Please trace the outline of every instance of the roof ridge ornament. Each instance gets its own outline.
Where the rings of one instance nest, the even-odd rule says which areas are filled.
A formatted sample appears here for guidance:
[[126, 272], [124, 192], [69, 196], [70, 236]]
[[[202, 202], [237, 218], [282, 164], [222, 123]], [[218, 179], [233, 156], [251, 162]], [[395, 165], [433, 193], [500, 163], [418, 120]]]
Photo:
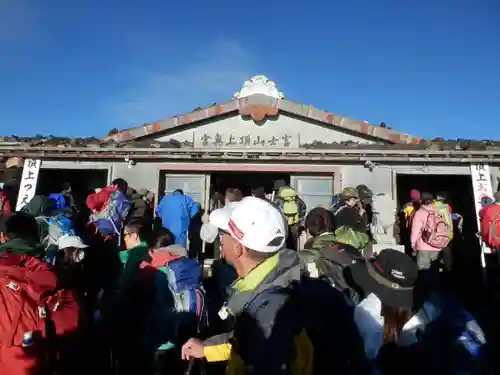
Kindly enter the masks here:
[[244, 83], [240, 91], [235, 93], [233, 96], [234, 99], [238, 99], [250, 96], [256, 94], [261, 94], [272, 97], [278, 99], [284, 99], [284, 94], [277, 89], [275, 82], [264, 75], [255, 75], [248, 80], [244, 82]]

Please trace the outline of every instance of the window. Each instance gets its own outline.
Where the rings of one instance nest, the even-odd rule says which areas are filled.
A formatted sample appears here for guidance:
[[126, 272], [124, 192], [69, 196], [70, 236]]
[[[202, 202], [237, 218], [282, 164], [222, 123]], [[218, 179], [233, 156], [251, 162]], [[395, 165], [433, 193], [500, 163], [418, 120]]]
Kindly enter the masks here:
[[166, 194], [171, 193], [176, 190], [179, 189], [183, 190], [184, 194], [189, 196], [195, 201], [203, 204], [204, 190], [204, 176], [168, 175], [166, 177], [166, 188], [165, 190]]
[[296, 176], [292, 184], [301, 198], [302, 198], [306, 205], [308, 213], [312, 209], [319, 206], [330, 205], [332, 201], [333, 181], [333, 177], [328, 176], [322, 177], [308, 177]]

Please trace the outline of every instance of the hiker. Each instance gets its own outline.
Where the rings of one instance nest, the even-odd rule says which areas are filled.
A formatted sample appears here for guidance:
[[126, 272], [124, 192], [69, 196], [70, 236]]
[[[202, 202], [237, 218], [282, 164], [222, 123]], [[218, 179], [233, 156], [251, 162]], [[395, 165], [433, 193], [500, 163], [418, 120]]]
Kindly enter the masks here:
[[128, 184], [123, 178], [118, 178], [112, 181], [111, 186], [102, 188], [94, 193], [89, 195], [86, 200], [86, 204], [87, 206], [93, 214], [100, 212], [104, 207], [109, 198], [113, 192], [118, 191], [125, 195], [127, 192]]
[[129, 215], [132, 205], [126, 195], [128, 184], [125, 180], [118, 178], [113, 181], [111, 186], [102, 189], [88, 196], [86, 202], [87, 207], [90, 209], [91, 213], [89, 220], [89, 227], [93, 228], [98, 232], [106, 239], [112, 238], [117, 239], [119, 244], [121, 243], [121, 232], [124, 224]]
[[[204, 341], [189, 339], [182, 348], [183, 359], [204, 358], [210, 362], [229, 360], [228, 367], [233, 369], [235, 374], [244, 374], [243, 367], [255, 374], [289, 374], [292, 363], [296, 358], [300, 358], [303, 368], [308, 368], [310, 373], [312, 367], [310, 345], [306, 335], [300, 331], [296, 307], [292, 301], [293, 282], [300, 280], [300, 262], [297, 253], [284, 248], [288, 229], [282, 214], [268, 201], [253, 197], [246, 197], [232, 209], [221, 209], [213, 211], [210, 215], [210, 223], [220, 229], [222, 255], [237, 271], [239, 279], [232, 287], [231, 295], [219, 312], [219, 316], [224, 320], [232, 321], [234, 329], [232, 334], [215, 336]], [[296, 357], [293, 347], [295, 339], [299, 343]]]
[[421, 195], [420, 191], [416, 189], [411, 189], [409, 195], [409, 202], [406, 203], [403, 208], [403, 212], [407, 228], [411, 228], [411, 221], [415, 212], [420, 208], [421, 204]]
[[304, 250], [300, 250], [299, 254], [307, 270], [310, 277], [316, 278], [324, 280], [331, 286], [345, 294], [348, 299], [354, 303], [359, 302], [359, 297], [345, 279], [344, 273], [344, 269], [359, 260], [364, 258], [357, 249], [351, 246], [337, 242], [334, 234], [333, 221], [333, 214], [328, 210], [321, 207], [317, 207], [310, 211], [306, 217], [305, 223], [306, 227], [306, 231], [309, 238], [304, 245]]
[[26, 255], [38, 257], [42, 257], [45, 253], [43, 248], [38, 241], [38, 228], [36, 220], [30, 215], [20, 212], [16, 212], [6, 219], [3, 224], [2, 239], [3, 243], [0, 247], [0, 253], [7, 252], [7, 251], [17, 255]]
[[500, 250], [500, 191], [496, 191], [493, 196], [494, 201], [493, 204], [486, 206], [481, 209], [479, 214], [480, 218], [480, 237], [483, 242], [491, 249], [496, 253]]
[[373, 363], [375, 372], [389, 375], [404, 374], [487, 374], [487, 348], [485, 335], [473, 316], [467, 312], [457, 298], [440, 288], [421, 282], [418, 267], [409, 256], [397, 250], [384, 249], [371, 261], [357, 263], [349, 268], [351, 279], [365, 299], [355, 309], [355, 320], [364, 339], [366, 354]]
[[422, 205], [415, 213], [412, 220], [411, 235], [411, 245], [416, 254], [417, 263], [420, 270], [429, 270], [431, 266], [436, 265], [443, 249], [447, 247], [452, 238], [453, 232], [453, 225], [449, 211], [447, 206], [440, 205], [436, 207], [432, 194], [425, 192], [421, 194]]
[[286, 218], [289, 230], [289, 234], [287, 237], [287, 246], [291, 249], [297, 249], [297, 243], [305, 217], [307, 209], [305, 202], [302, 200], [294, 189], [286, 184], [284, 180], [276, 180], [274, 184], [274, 192], [272, 201], [281, 211]]
[[0, 188], [0, 216], [4, 216], [8, 215], [12, 213], [12, 207], [7, 190], [8, 189], [4, 186], [4, 187]]
[[175, 243], [187, 248], [187, 242], [188, 230], [192, 220], [200, 211], [200, 204], [194, 201], [191, 197], [184, 194], [183, 190], [178, 189], [173, 192], [164, 196], [160, 201], [156, 209], [156, 214], [161, 220], [162, 226], [172, 232], [175, 237]]
[[150, 227], [146, 226], [139, 219], [125, 224], [123, 238], [126, 250], [120, 251], [119, 256], [123, 266], [122, 272], [119, 276], [114, 289], [109, 296], [103, 295], [100, 321], [111, 342], [111, 348], [120, 374], [134, 374], [140, 369], [142, 374], [152, 374], [154, 363], [154, 357], [155, 349], [151, 341], [147, 341], [146, 318], [153, 302], [154, 294], [154, 273], [141, 272], [141, 263], [149, 261], [149, 253]]
[[149, 331], [155, 335], [152, 339], [156, 348], [156, 373], [165, 373], [180, 374], [185, 367], [185, 363], [181, 361], [180, 349], [182, 344], [192, 336], [202, 334], [207, 325], [207, 318], [205, 302], [205, 294], [202, 284], [202, 275], [201, 268], [197, 260], [189, 258], [187, 249], [174, 243], [173, 236], [166, 228], [160, 228], [154, 233], [149, 261], [143, 264], [144, 269], [150, 267], [159, 271], [155, 281], [155, 300], [147, 318], [150, 325]]
[[335, 234], [337, 242], [343, 243], [352, 246], [361, 251], [369, 244], [370, 238], [367, 232], [368, 230], [368, 223], [366, 213], [361, 205], [358, 192], [355, 188], [345, 187], [340, 195], [342, 205], [334, 212], [335, 224]]

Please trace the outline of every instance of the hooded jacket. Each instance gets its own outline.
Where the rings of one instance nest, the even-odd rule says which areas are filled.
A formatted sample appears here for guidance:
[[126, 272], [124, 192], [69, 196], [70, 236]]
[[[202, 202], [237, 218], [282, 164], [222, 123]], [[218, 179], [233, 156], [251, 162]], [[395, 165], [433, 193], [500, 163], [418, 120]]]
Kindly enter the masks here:
[[[294, 290], [293, 285], [301, 279], [300, 261], [297, 252], [286, 249], [267, 259], [249, 273], [246, 277], [238, 279], [230, 288], [230, 295], [226, 303], [219, 312], [219, 316], [224, 320], [229, 320], [233, 328], [232, 332], [212, 337], [205, 341], [205, 357], [210, 362], [229, 360], [227, 374], [244, 375], [257, 374], [261, 375], [274, 374], [292, 374], [291, 366], [299, 362], [303, 368], [312, 368], [312, 349], [300, 335], [301, 329], [297, 313], [297, 308], [290, 302]], [[301, 340], [303, 345], [301, 350], [296, 351], [296, 340]]]
[[432, 205], [423, 205], [417, 210], [413, 216], [411, 226], [411, 245], [413, 250], [420, 251], [435, 251], [433, 252], [441, 251], [442, 249], [434, 247], [426, 243], [422, 238], [422, 233], [430, 212], [436, 212], [436, 207]]
[[34, 241], [18, 238], [14, 238], [0, 245], [0, 253], [5, 252], [10, 252], [17, 255], [24, 255], [38, 257], [42, 257], [44, 254], [44, 249], [38, 244]]

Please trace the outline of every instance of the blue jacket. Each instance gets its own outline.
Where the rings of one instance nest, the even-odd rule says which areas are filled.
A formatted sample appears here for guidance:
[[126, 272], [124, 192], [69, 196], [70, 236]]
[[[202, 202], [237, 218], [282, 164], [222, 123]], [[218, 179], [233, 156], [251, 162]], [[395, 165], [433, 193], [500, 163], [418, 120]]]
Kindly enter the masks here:
[[162, 225], [173, 233], [175, 237], [175, 243], [180, 245], [186, 247], [187, 243], [187, 232], [192, 218], [200, 212], [200, 205], [189, 196], [179, 193], [170, 193], [162, 198], [156, 209], [156, 215], [161, 218]]

